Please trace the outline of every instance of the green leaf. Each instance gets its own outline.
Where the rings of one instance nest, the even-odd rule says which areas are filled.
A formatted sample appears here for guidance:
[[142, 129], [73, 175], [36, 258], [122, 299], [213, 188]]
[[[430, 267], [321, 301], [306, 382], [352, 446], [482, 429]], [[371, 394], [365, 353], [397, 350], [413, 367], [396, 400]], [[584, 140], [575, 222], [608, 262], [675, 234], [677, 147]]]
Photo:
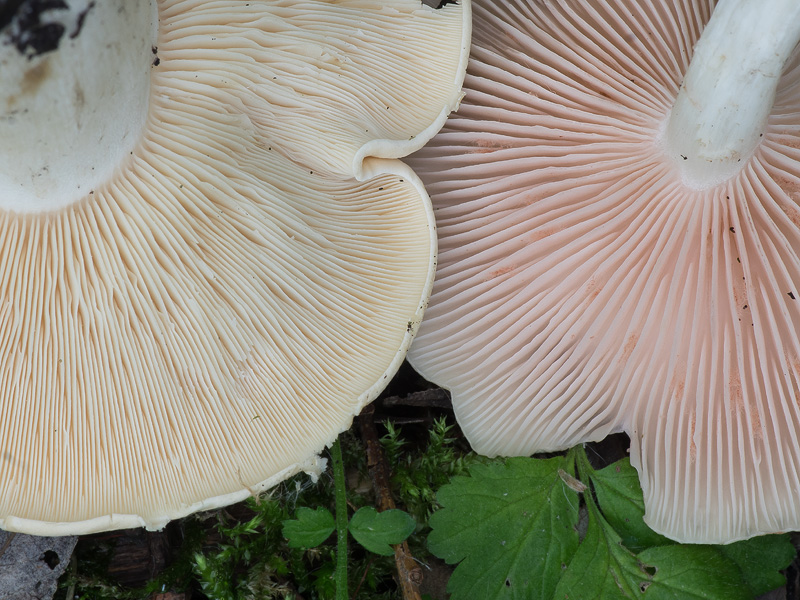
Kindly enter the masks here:
[[599, 512], [592, 499], [587, 502], [588, 518], [587, 532], [576, 553], [558, 584], [553, 599], [569, 598], [571, 600], [602, 600], [637, 599], [642, 597], [642, 593], [650, 584], [651, 577], [637, 557], [624, 547], [620, 538]]
[[327, 562], [320, 565], [313, 573], [313, 588], [320, 598], [332, 600], [336, 595], [335, 570], [335, 566], [333, 562]]
[[779, 571], [789, 566], [796, 553], [788, 534], [762, 536], [724, 546], [717, 547], [724, 556], [738, 565], [743, 577], [753, 596], [758, 596], [780, 587], [786, 583], [785, 578]]
[[437, 499], [442, 506], [430, 519], [432, 530], [427, 543], [431, 552], [449, 563], [459, 563], [447, 584], [452, 600], [539, 599], [549, 600], [563, 571], [578, 546], [577, 530], [579, 495], [567, 486], [558, 470], [574, 476], [574, 459], [569, 456], [547, 459], [518, 458], [472, 466], [469, 470], [470, 477], [455, 477], [438, 492]]
[[620, 536], [625, 547], [635, 552], [651, 547], [672, 544], [673, 542], [649, 528], [643, 520], [644, 510], [643, 496], [637, 472], [631, 465], [629, 459], [624, 458], [598, 471], [593, 471], [590, 475], [601, 510], [607, 521]]
[[407, 513], [401, 510], [393, 509], [378, 513], [373, 507], [362, 507], [352, 516], [348, 528], [354, 539], [370, 552], [385, 556], [392, 556], [394, 552], [390, 545], [400, 544], [414, 531], [416, 524], [413, 518]]
[[[652, 531], [643, 521], [644, 505], [637, 472], [625, 458], [599, 471], [590, 472], [590, 476], [602, 512], [608, 522], [621, 537], [624, 545], [635, 552], [657, 546], [675, 546], [674, 542]], [[788, 535], [773, 535], [755, 538], [724, 546], [713, 547], [738, 566], [752, 597], [761, 595], [785, 584], [785, 577], [778, 571], [787, 567], [796, 554]], [[694, 560], [693, 552], [683, 554], [679, 551], [674, 556], [684, 556], [686, 560]], [[696, 570], [690, 561], [684, 572], [688, 575]], [[683, 575], [677, 575], [673, 583], [683, 581]]]
[[320, 507], [315, 510], [307, 507], [301, 507], [296, 511], [297, 518], [283, 521], [283, 536], [287, 538], [289, 547], [296, 548], [313, 548], [323, 543], [335, 529], [334, 519], [329, 510]]
[[647, 600], [752, 600], [753, 596], [736, 565], [726, 558], [715, 546], [672, 545], [651, 548], [639, 554], [639, 559], [654, 570], [653, 580], [643, 597]]

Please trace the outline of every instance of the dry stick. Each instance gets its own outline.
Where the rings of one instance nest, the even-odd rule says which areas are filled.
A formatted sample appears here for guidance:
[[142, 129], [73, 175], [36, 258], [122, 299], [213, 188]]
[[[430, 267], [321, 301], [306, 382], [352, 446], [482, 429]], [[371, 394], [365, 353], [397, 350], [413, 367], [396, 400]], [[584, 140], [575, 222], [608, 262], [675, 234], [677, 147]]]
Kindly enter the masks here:
[[11, 543], [15, 539], [16, 533], [11, 531], [8, 535], [5, 541], [0, 549], [0, 557], [5, 554], [6, 550], [7, 550]]
[[[390, 480], [389, 471], [378, 437], [374, 421], [374, 406], [370, 405], [364, 409], [358, 419], [362, 438], [366, 445], [369, 472], [378, 501], [378, 509], [382, 511], [395, 508], [395, 504], [391, 494], [389, 484]], [[404, 600], [422, 600], [418, 587], [422, 580], [422, 570], [414, 560], [409, 549], [406, 541], [394, 546], [396, 564], [401, 588]]]
[[432, 388], [401, 396], [391, 396], [384, 398], [382, 402], [384, 406], [406, 406], [447, 409], [452, 410], [452, 402], [449, 393], [445, 390], [438, 388]]
[[363, 584], [374, 561], [374, 557], [370, 557], [370, 558], [359, 582], [353, 594], [353, 598], [356, 598], [360, 589]]

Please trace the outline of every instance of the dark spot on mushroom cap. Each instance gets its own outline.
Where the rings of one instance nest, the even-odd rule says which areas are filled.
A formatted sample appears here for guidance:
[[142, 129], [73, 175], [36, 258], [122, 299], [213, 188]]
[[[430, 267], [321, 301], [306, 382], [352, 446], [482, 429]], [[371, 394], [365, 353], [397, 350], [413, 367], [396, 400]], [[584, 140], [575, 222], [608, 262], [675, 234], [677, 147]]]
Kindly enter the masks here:
[[421, 0], [423, 5], [431, 7], [435, 9], [440, 9], [450, 4], [457, 5], [457, 0]]
[[95, 1], [91, 1], [84, 10], [80, 12], [76, 21], [76, 27], [70, 35], [70, 39], [74, 39], [79, 35], [82, 30], [85, 19], [88, 13], [93, 9], [95, 5]]
[[34, 94], [47, 79], [50, 75], [50, 62], [47, 58], [37, 62], [27, 69], [23, 76], [19, 89], [20, 95]]
[[16, 13], [22, 4], [22, 0], [4, 0], [0, 6], [0, 31], [5, 30], [12, 22]]
[[[70, 9], [65, 0], [0, 0], [0, 31], [5, 39], [0, 43], [11, 44], [21, 53], [31, 58], [56, 50], [67, 30], [67, 23], [58, 20], [58, 15], [46, 14], [52, 11]], [[70, 39], [76, 38], [82, 32], [86, 16], [96, 6], [93, 0], [78, 14], [73, 23], [68, 23], [72, 30], [69, 34]]]
[[19, 52], [31, 58], [57, 49], [66, 29], [63, 23], [51, 20], [42, 22], [42, 13], [58, 9], [68, 9], [67, 4], [61, 0], [8, 0], [0, 4], [0, 30], [8, 40], [3, 43], [12, 43]]

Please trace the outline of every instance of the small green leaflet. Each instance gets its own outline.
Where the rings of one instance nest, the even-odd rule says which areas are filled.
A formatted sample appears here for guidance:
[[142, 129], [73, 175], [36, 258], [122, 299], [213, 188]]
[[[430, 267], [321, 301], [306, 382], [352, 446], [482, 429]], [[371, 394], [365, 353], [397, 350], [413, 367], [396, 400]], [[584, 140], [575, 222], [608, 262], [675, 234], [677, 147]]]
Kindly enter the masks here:
[[[608, 522], [621, 537], [623, 545], [634, 551], [664, 545], [664, 551], [654, 549], [639, 555], [642, 561], [656, 564], [663, 560], [662, 571], [655, 579], [660, 585], [655, 586], [645, 597], [664, 597], [662, 587], [675, 569], [684, 571], [677, 581], [701, 580], [705, 576], [719, 582], [717, 595], [698, 596], [712, 598], [738, 598], [741, 591], [732, 592], [726, 588], [725, 582], [742, 582], [749, 591], [743, 598], [755, 598], [785, 584], [785, 578], [779, 571], [790, 564], [796, 553], [788, 534], [763, 536], [722, 546], [680, 545], [652, 531], [643, 521], [644, 505], [637, 473], [626, 457], [603, 469], [591, 472], [590, 477], [599, 503]], [[693, 598], [685, 591], [676, 591], [677, 598]], [[732, 567], [735, 573], [722, 577]], [[677, 557], [677, 563], [671, 557]]]
[[586, 534], [559, 583], [553, 598], [568, 598], [572, 600], [603, 600], [615, 598], [639, 598], [650, 582], [650, 575], [636, 557], [621, 544], [621, 539], [599, 513], [593, 501], [589, 501], [587, 507], [589, 516]]
[[590, 475], [598, 502], [606, 519], [622, 539], [622, 543], [630, 550], [636, 552], [652, 546], [673, 544], [672, 540], [658, 534], [649, 528], [643, 521], [644, 503], [637, 473], [630, 463], [629, 459], [625, 458], [600, 470], [592, 471]]
[[[364, 507], [356, 511], [349, 522], [348, 529], [353, 537], [370, 552], [386, 556], [393, 555], [392, 545], [401, 543], [415, 530], [416, 524], [413, 518], [402, 510], [389, 510], [379, 513], [373, 507]], [[319, 508], [315, 510], [301, 506], [297, 511], [297, 518], [284, 521], [282, 532], [291, 548], [312, 548], [322, 544], [336, 529], [334, 517], [327, 509]]]
[[439, 491], [436, 499], [443, 507], [429, 519], [432, 530], [428, 540], [429, 550], [449, 563], [459, 563], [449, 581], [448, 588], [452, 600], [474, 600], [550, 598], [562, 573], [578, 546], [577, 522], [580, 496], [566, 485], [558, 470], [574, 475], [574, 462], [564, 457], [543, 460], [517, 458], [471, 467], [469, 477], [456, 477]]
[[[724, 546], [679, 545], [649, 529], [643, 520], [644, 507], [637, 475], [627, 458], [595, 472], [582, 448], [578, 446], [563, 457], [544, 459], [516, 458], [474, 466], [467, 477], [457, 477], [439, 491], [437, 498], [442, 507], [430, 520], [429, 550], [451, 564], [459, 563], [448, 584], [451, 600], [564, 600], [627, 600], [750, 600], [785, 583], [779, 571], [789, 565], [795, 553], [787, 535], [773, 535]], [[577, 529], [579, 503], [586, 506], [587, 532], [579, 544]]]
[[299, 507], [296, 514], [297, 518], [284, 521], [282, 531], [283, 535], [288, 541], [288, 545], [293, 548], [313, 548], [323, 543], [335, 530], [335, 522], [332, 514], [327, 509], [319, 507], [315, 510], [307, 507]]
[[683, 545], [674, 544], [669, 546], [663, 546], [651, 548], [639, 554], [639, 559], [651, 566], [654, 573], [652, 580], [643, 597], [647, 600], [750, 600], [754, 598], [744, 581], [740, 570], [718, 550], [719, 546]]
[[355, 512], [350, 521], [348, 528], [353, 538], [369, 551], [384, 556], [390, 556], [394, 554], [391, 545], [400, 544], [415, 530], [416, 524], [413, 518], [407, 513], [401, 510], [391, 509], [378, 513], [373, 507], [362, 507]]
[[778, 570], [787, 567], [795, 557], [796, 551], [791, 542], [789, 534], [762, 536], [724, 546], [718, 546], [720, 552], [728, 559], [738, 565], [753, 596], [759, 596], [782, 586], [786, 583], [784, 576]]

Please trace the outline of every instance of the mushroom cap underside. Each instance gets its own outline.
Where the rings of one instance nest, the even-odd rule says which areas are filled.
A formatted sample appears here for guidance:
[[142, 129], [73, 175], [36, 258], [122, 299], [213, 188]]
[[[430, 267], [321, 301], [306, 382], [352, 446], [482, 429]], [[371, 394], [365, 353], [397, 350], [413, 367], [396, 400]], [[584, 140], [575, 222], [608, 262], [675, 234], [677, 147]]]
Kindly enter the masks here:
[[[427, 195], [415, 174], [395, 158], [423, 144], [457, 104], [469, 37], [469, 2], [436, 10], [410, 0], [351, 2], [159, 2], [159, 35], [153, 51], [147, 119], [140, 139], [113, 176], [64, 208], [38, 213], [0, 211], [0, 527], [48, 536], [136, 526], [161, 527], [170, 519], [243, 499], [301, 470], [320, 472], [319, 454], [382, 389], [399, 366], [420, 321], [434, 275], [435, 226]], [[409, 47], [397, 53], [397, 39], [407, 40]], [[91, 11], [82, 29], [91, 29]]]
[[702, 192], [685, 186], [660, 145], [664, 123], [700, 35], [713, 10], [714, 2], [556, 1], [474, 2], [473, 44], [463, 103], [441, 132], [408, 162], [426, 183], [438, 219], [440, 255], [430, 308], [408, 358], [425, 377], [451, 390], [457, 418], [476, 451], [492, 455], [521, 455], [561, 449], [623, 430], [631, 436], [631, 459], [639, 472], [650, 526], [679, 541], [723, 542], [800, 527], [800, 335], [800, 53], [797, 48], [785, 67], [760, 145], [736, 177]]

